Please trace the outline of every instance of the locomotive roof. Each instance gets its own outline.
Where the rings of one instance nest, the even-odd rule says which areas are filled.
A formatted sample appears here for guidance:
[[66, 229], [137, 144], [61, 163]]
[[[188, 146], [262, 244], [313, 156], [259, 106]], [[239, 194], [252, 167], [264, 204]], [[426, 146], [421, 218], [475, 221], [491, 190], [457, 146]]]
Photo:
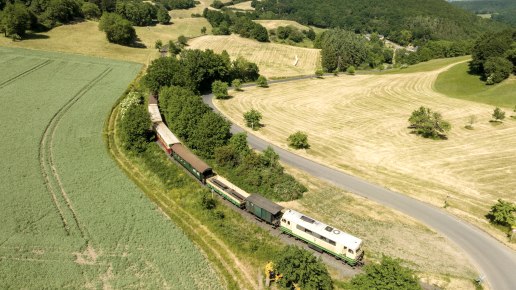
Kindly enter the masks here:
[[163, 122], [159, 122], [154, 125], [154, 127], [156, 131], [165, 143], [169, 145], [169, 146], [175, 144], [180, 143], [179, 139], [174, 135], [166, 125]]
[[171, 146], [173, 152], [174, 152], [191, 165], [194, 169], [203, 174], [207, 172], [207, 171], [211, 171], [211, 167], [191, 152], [185, 147], [182, 144], [178, 143]]
[[362, 240], [340, 230], [328, 225], [311, 218], [299, 212], [289, 209], [283, 214], [283, 218], [285, 218], [307, 229], [324, 237], [334, 241], [342, 244], [348, 248], [355, 250], [361, 246]]
[[160, 112], [157, 104], [149, 104], [148, 109], [152, 123], [162, 122], [162, 120]]
[[283, 207], [275, 203], [260, 195], [255, 193], [246, 198], [249, 201], [261, 208], [269, 212], [273, 215], [275, 215], [279, 213], [283, 208]]

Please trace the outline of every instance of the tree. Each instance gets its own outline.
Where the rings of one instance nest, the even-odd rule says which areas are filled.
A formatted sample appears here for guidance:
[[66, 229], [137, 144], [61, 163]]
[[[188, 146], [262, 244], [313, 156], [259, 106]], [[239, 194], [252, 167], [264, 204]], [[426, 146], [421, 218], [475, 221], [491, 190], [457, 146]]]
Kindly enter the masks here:
[[499, 122], [505, 118], [505, 112], [503, 111], [498, 107], [496, 107], [493, 112], [492, 116], [495, 121]]
[[217, 80], [212, 83], [212, 91], [216, 99], [220, 99], [227, 98], [228, 96], [228, 84], [219, 80]]
[[249, 111], [244, 113], [244, 118], [246, 122], [246, 126], [249, 127], [250, 127], [254, 130], [258, 129], [260, 126], [260, 122], [262, 118], [262, 114], [258, 111], [254, 109], [252, 109]]
[[264, 166], [269, 167], [274, 167], [278, 165], [279, 155], [275, 152], [271, 146], [269, 146], [262, 152], [261, 156], [262, 160]]
[[151, 125], [149, 114], [146, 108], [141, 104], [136, 104], [129, 107], [121, 119], [120, 124], [120, 135], [124, 148], [136, 152], [143, 152], [146, 148], [147, 144], [149, 140], [149, 129]]
[[162, 48], [163, 44], [161, 40], [159, 39], [155, 41], [155, 48], [159, 50]]
[[308, 137], [306, 133], [299, 131], [297, 131], [289, 136], [287, 139], [288, 143], [289, 141], [289, 146], [290, 146], [296, 149], [307, 149], [311, 147], [308, 143]]
[[236, 150], [240, 153], [245, 155], [246, 154], [250, 152], [251, 152], [251, 150], [248, 145], [247, 140], [247, 135], [244, 131], [240, 133], [235, 134], [230, 138], [229, 143], [230, 145], [234, 146]]
[[429, 108], [421, 107], [417, 110], [413, 111], [411, 116], [409, 119], [410, 124], [410, 128], [414, 129], [413, 132], [426, 138], [439, 139], [446, 139], [446, 133], [450, 131], [451, 127], [450, 123], [442, 119], [442, 115], [438, 112], [434, 112]]
[[179, 61], [175, 58], [171, 57], [161, 57], [153, 60], [147, 69], [147, 72], [144, 76], [142, 81], [150, 90], [154, 92], [158, 92], [161, 87], [182, 84], [177, 73], [180, 72], [180, 65]]
[[102, 14], [101, 10], [99, 8], [96, 4], [89, 2], [84, 2], [81, 8], [82, 13], [86, 19], [98, 19]]
[[26, 30], [30, 28], [30, 24], [31, 18], [29, 12], [27, 8], [24, 4], [17, 2], [13, 4], [9, 2], [5, 7], [2, 14], [0, 14], [2, 16], [0, 20], [0, 27], [6, 37], [14, 35], [25, 36]]
[[216, 162], [221, 166], [233, 168], [237, 166], [239, 161], [239, 158], [240, 154], [233, 144], [230, 144], [223, 146], [214, 149], [214, 157]]
[[171, 17], [167, 10], [166, 11], [165, 7], [160, 7], [157, 12], [157, 21], [162, 24], [168, 24], [170, 23]]
[[367, 41], [365, 38], [352, 32], [339, 29], [333, 29], [324, 32], [316, 41], [314, 46], [317, 48], [321, 48], [321, 53], [322, 67], [327, 71], [333, 71], [337, 69], [340, 71], [344, 71], [350, 66], [354, 66], [356, 67], [363, 63], [367, 58], [369, 49]]
[[188, 142], [195, 151], [202, 156], [206, 158], [213, 158], [214, 153], [216, 148], [226, 145], [226, 143], [230, 137], [230, 122], [225, 119], [216, 113], [211, 111], [208, 111], [201, 117], [197, 125], [197, 128], [192, 132]]
[[322, 78], [324, 74], [323, 70], [321, 69], [317, 69], [315, 72], [316, 77], [318, 78]]
[[131, 22], [125, 19], [121, 16], [115, 13], [104, 13], [101, 18], [99, 24], [99, 29], [105, 32], [109, 42], [112, 42], [117, 44], [128, 45], [134, 42], [136, 38], [136, 34], [135, 30], [132, 26]]
[[505, 79], [507, 79], [513, 70], [513, 64], [508, 60], [504, 58], [500, 57], [489, 57], [484, 63], [483, 68], [484, 66], [484, 74], [486, 78], [486, 84], [491, 85], [497, 83], [499, 83]]
[[116, 1], [116, 12], [122, 16], [136, 26], [148, 26], [153, 24], [153, 20], [157, 18], [158, 8], [154, 5], [150, 3], [136, 0], [127, 0], [123, 1]]
[[245, 82], [249, 82], [257, 80], [259, 76], [259, 70], [258, 66], [254, 63], [250, 62], [243, 58], [244, 57], [239, 56], [236, 60], [232, 62], [230, 76], [234, 79], [240, 79]]
[[333, 289], [333, 286], [331, 278], [326, 268], [319, 257], [319, 260], [309, 252], [296, 246], [288, 245], [274, 261], [275, 268], [278, 273], [283, 275], [282, 279], [277, 281], [280, 285], [289, 289], [293, 289], [296, 285], [302, 289], [321, 289], [319, 290]]
[[232, 84], [232, 87], [237, 91], [242, 91], [241, 86], [242, 88], [242, 81], [239, 79], [234, 79], [231, 84]]
[[188, 39], [183, 35], [180, 35], [178, 38], [178, 42], [181, 47], [187, 46]]
[[493, 223], [498, 224], [504, 226], [509, 226], [516, 225], [516, 219], [515, 215], [516, 211], [516, 204], [502, 200], [503, 199], [498, 199], [498, 202], [492, 206], [490, 212], [485, 216]]
[[204, 25], [201, 29], [201, 34], [204, 34], [202, 35], [206, 34], [207, 30], [207, 29]]
[[362, 290], [377, 289], [415, 290], [418, 289], [422, 289], [418, 282], [418, 280], [413, 271], [400, 265], [400, 261], [386, 256], [383, 256], [380, 264], [369, 264], [364, 267], [364, 273], [355, 276], [349, 283], [352, 289]]
[[169, 40], [168, 45], [169, 52], [172, 56], [176, 55], [181, 52], [181, 48], [178, 47], [173, 40]]
[[265, 77], [260, 75], [257, 80], [256, 82], [259, 87], [267, 88], [268, 87], [268, 83], [266, 78]]

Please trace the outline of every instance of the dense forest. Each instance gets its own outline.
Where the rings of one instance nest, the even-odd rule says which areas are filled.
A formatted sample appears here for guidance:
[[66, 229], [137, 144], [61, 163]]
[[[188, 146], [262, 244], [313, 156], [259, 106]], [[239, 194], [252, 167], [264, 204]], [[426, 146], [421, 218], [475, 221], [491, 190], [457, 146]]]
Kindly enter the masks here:
[[516, 1], [512, 0], [475, 0], [473, 1], [452, 1], [451, 3], [466, 10], [470, 11], [476, 14], [490, 15], [492, 19], [498, 21], [503, 22], [516, 27]]
[[322, 27], [340, 28], [361, 33], [377, 32], [398, 43], [411, 42], [417, 44], [429, 40], [448, 40], [469, 39], [479, 36], [482, 32], [498, 30], [502, 28], [502, 24], [478, 17], [453, 5], [441, 0], [322, 0], [317, 1], [317, 5], [311, 0], [253, 0], [253, 4], [260, 18], [267, 19], [274, 18], [294, 20], [304, 24]]

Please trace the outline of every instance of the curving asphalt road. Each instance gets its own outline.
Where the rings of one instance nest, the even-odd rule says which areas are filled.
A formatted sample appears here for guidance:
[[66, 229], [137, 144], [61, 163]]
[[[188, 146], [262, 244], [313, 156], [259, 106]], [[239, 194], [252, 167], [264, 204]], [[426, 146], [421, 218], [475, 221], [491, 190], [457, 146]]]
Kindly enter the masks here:
[[[280, 157], [283, 162], [316, 176], [331, 182], [337, 186], [356, 194], [397, 210], [414, 218], [447, 237], [463, 249], [474, 262], [491, 287], [496, 290], [516, 290], [516, 253], [512, 250], [478, 228], [447, 213], [439, 208], [433, 206], [399, 193], [391, 191], [361, 179], [297, 155], [269, 143], [248, 132], [248, 143], [257, 150], [263, 150], [270, 145]], [[211, 95], [204, 95], [202, 100], [214, 110], [221, 113], [213, 104]], [[268, 82], [269, 84], [296, 80], [314, 77], [312, 76], [300, 77]], [[236, 124], [232, 124], [231, 133], [247, 132]]]

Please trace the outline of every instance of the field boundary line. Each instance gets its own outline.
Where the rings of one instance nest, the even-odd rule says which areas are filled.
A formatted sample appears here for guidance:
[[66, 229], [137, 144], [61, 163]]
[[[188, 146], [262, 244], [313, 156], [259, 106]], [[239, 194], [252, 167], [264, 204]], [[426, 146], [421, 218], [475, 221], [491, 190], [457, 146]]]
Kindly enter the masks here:
[[0, 89], [8, 85], [18, 79], [33, 72], [38, 70], [54, 61], [50, 59], [47, 59], [47, 60], [40, 63], [17, 75], [1, 83], [0, 84]]
[[[113, 70], [110, 66], [85, 85], [55, 113], [50, 121], [45, 128], [39, 143], [39, 155], [40, 167], [47, 189], [51, 195], [52, 200], [57, 209], [63, 223], [64, 228], [68, 236], [71, 232], [69, 223], [66, 218], [63, 208], [68, 208], [74, 223], [82, 238], [89, 244], [89, 239], [86, 230], [81, 224], [72, 203], [65, 190], [55, 164], [52, 147], [56, 129], [62, 118], [72, 106], [94, 86], [108, 74]], [[58, 193], [55, 192], [60, 190], [60, 196], [64, 201], [64, 207], [58, 200]], [[57, 183], [56, 188], [52, 185], [53, 182]]]

